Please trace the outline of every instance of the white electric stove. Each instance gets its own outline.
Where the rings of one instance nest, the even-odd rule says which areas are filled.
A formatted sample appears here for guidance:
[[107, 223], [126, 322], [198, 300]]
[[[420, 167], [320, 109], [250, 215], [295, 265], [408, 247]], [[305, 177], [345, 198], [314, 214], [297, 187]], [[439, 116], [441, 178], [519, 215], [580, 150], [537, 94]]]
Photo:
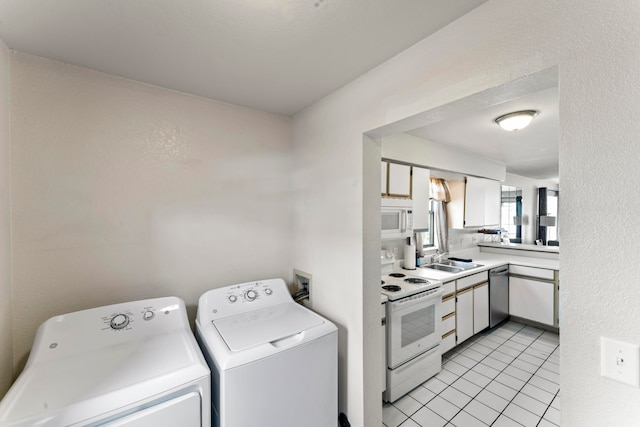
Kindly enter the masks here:
[[387, 363], [385, 401], [393, 402], [412, 390], [441, 370], [441, 297], [444, 291], [442, 283], [438, 281], [412, 276], [397, 268], [392, 254], [382, 250], [381, 257], [381, 292], [390, 299], [386, 304], [386, 335]]
[[382, 294], [387, 296], [390, 301], [394, 301], [423, 292], [434, 291], [442, 287], [442, 282], [435, 280], [417, 276], [411, 274], [411, 270], [405, 270], [395, 265], [395, 257], [391, 251], [381, 250], [381, 290]]

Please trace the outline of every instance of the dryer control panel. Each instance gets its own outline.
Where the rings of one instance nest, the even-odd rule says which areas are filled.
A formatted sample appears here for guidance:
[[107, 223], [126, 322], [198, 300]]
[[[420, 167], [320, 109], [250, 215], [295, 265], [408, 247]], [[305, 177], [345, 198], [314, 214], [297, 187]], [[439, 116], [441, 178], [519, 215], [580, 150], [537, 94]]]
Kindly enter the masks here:
[[[270, 279], [259, 281], [242, 283], [212, 290], [202, 295], [199, 307], [206, 307], [205, 312], [209, 318], [207, 322], [213, 320], [279, 304], [293, 302], [292, 298], [286, 285], [282, 279]], [[198, 310], [198, 317], [202, 316], [202, 310]]]
[[176, 297], [161, 298], [129, 302], [94, 308], [53, 317], [40, 326], [32, 351], [34, 355], [44, 360], [61, 357], [77, 352], [81, 349], [86, 352], [156, 336], [165, 336], [175, 331], [190, 330], [184, 302]]

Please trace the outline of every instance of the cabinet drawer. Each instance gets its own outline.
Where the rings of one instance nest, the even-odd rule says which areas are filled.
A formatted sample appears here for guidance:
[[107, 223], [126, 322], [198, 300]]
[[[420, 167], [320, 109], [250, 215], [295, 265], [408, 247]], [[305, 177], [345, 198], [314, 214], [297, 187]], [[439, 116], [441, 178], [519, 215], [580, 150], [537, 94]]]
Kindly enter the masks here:
[[455, 347], [456, 343], [455, 338], [455, 333], [456, 332], [452, 331], [448, 334], [445, 334], [441, 342], [441, 350], [442, 354], [444, 354], [448, 351]]
[[552, 283], [517, 277], [511, 277], [509, 281], [509, 314], [520, 317], [548, 325], [554, 326], [554, 289], [555, 285]]
[[442, 310], [443, 318], [450, 314], [451, 313], [455, 312], [455, 296], [451, 296], [446, 298], [443, 298], [442, 303]]
[[485, 271], [477, 273], [464, 277], [457, 280], [457, 289], [458, 291], [480, 283], [488, 281], [488, 271]]
[[554, 270], [549, 269], [545, 269], [511, 264], [509, 268], [509, 273], [514, 274], [532, 277], [553, 281], [554, 279]]
[[456, 286], [455, 281], [449, 281], [451, 282], [446, 282], [443, 284], [444, 290], [443, 296], [444, 295], [448, 295], [454, 293], [456, 289]]
[[450, 332], [455, 330], [455, 326], [456, 318], [455, 313], [451, 313], [450, 315], [444, 317], [442, 321], [442, 331], [443, 335], [445, 335]]

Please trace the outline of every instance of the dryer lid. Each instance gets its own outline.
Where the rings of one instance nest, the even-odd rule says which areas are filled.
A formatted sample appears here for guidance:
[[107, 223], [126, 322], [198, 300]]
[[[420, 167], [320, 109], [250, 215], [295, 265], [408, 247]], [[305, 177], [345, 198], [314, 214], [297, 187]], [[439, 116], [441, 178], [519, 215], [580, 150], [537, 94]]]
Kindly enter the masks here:
[[214, 326], [231, 351], [237, 352], [260, 345], [272, 342], [295, 335], [304, 331], [323, 324], [324, 319], [294, 302], [288, 302], [213, 321]]

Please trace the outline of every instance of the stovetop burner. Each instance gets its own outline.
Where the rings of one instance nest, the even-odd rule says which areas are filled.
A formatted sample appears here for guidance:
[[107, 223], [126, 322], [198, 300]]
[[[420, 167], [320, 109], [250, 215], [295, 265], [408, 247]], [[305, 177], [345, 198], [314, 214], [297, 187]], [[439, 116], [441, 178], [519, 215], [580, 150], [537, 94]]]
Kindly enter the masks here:
[[390, 292], [399, 292], [401, 289], [401, 287], [397, 285], [386, 285], [381, 288], [384, 289]]
[[406, 281], [404, 282], [415, 284], [424, 284], [428, 283], [428, 281], [424, 279], [418, 278], [407, 278], [403, 280]]
[[401, 273], [390, 273], [389, 275], [390, 277], [401, 278], [406, 276], [405, 274]]

